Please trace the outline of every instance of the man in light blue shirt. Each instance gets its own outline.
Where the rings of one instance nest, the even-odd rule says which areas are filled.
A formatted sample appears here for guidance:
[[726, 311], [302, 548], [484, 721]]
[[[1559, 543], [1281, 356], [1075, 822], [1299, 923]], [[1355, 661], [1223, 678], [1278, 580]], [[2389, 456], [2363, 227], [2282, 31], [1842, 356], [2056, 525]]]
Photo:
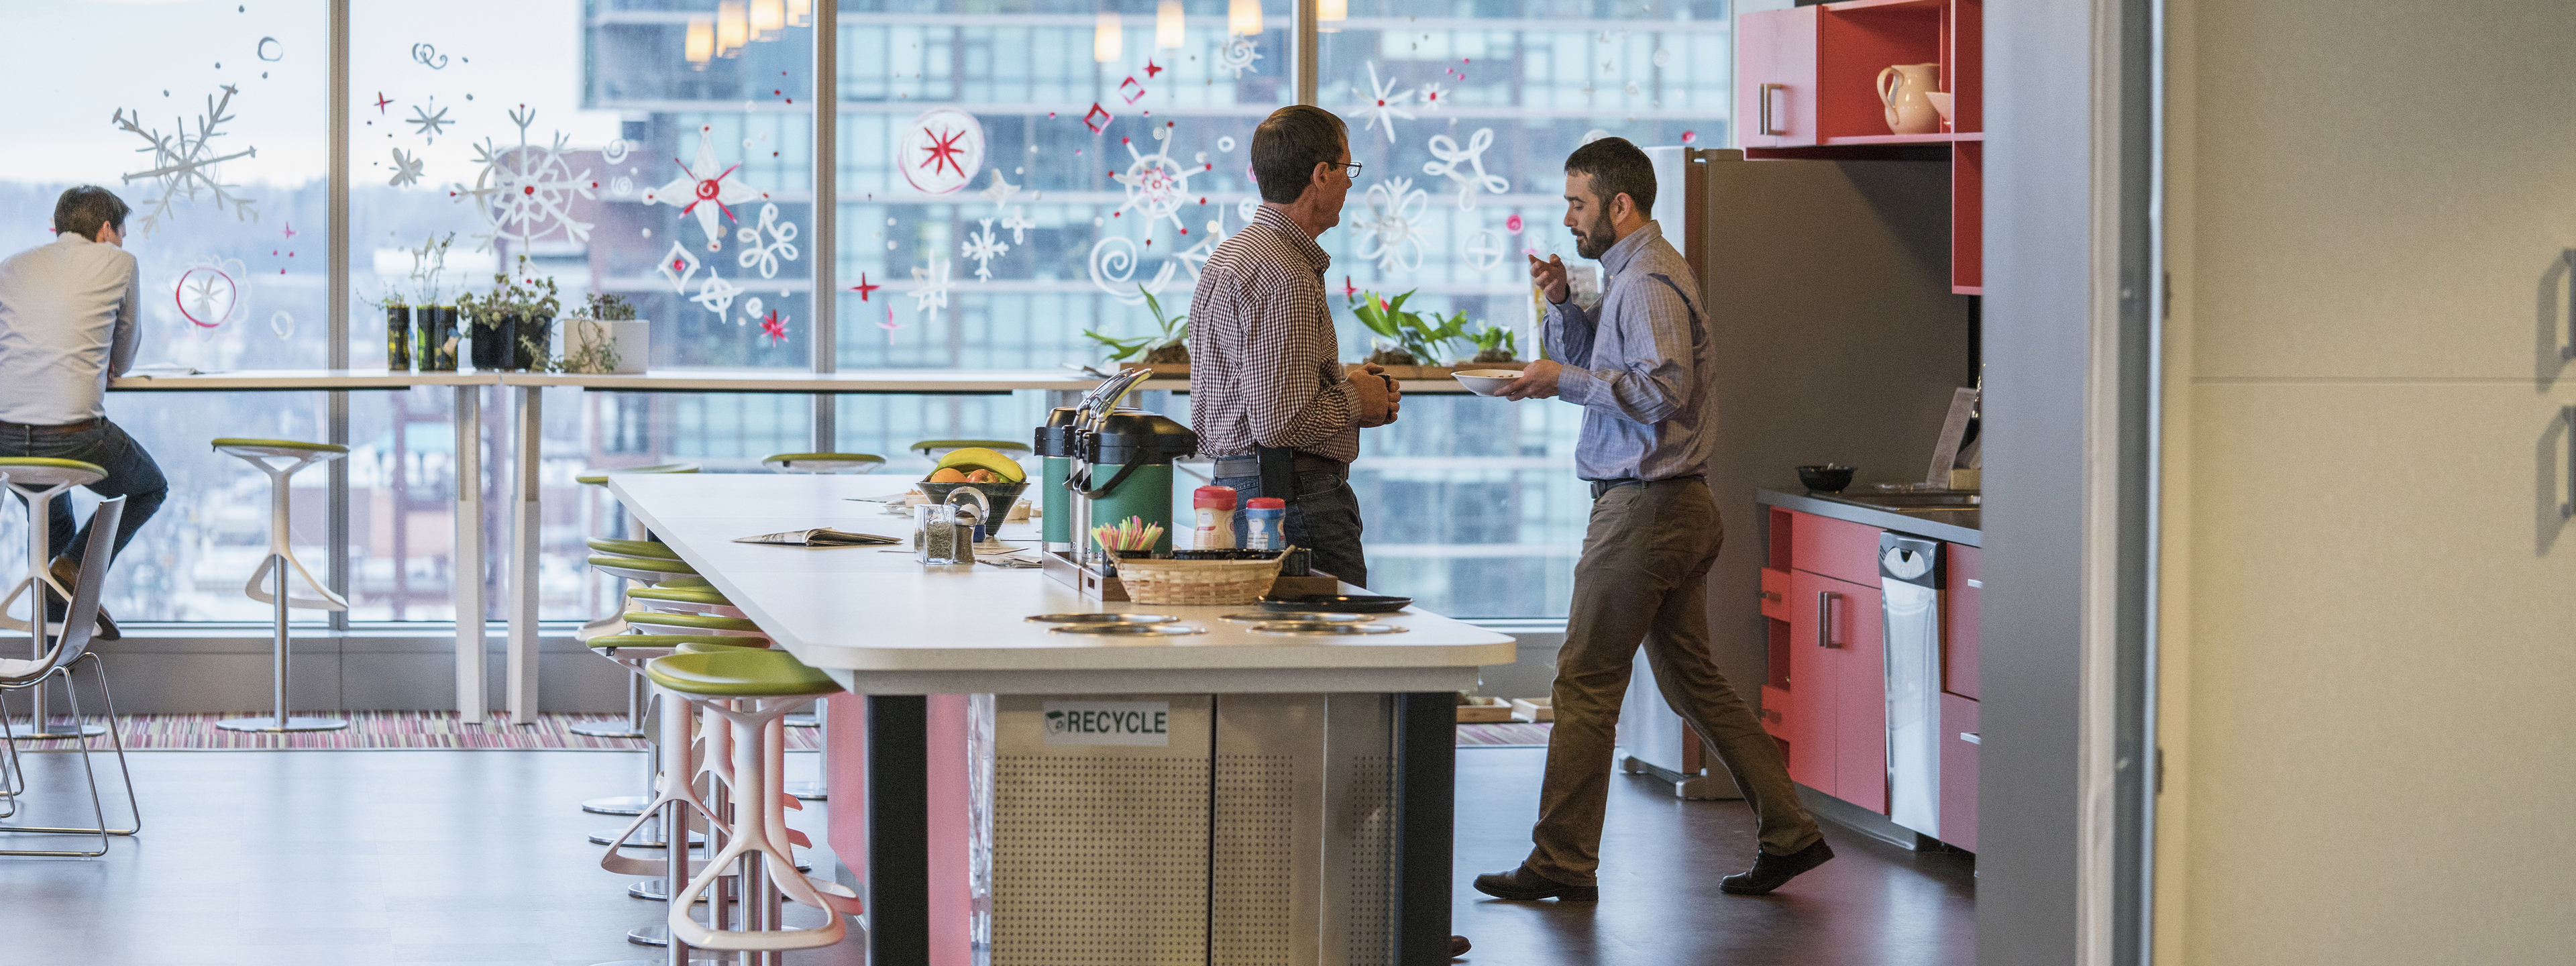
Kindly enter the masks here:
[[1694, 274], [1649, 215], [1657, 192], [1651, 160], [1623, 138], [1604, 138], [1577, 149], [1566, 162], [1567, 219], [1581, 256], [1599, 259], [1605, 272], [1602, 301], [1590, 311], [1570, 301], [1563, 262], [1530, 260], [1532, 278], [1550, 301], [1543, 339], [1553, 359], [1535, 362], [1498, 394], [1514, 400], [1557, 397], [1585, 409], [1575, 461], [1595, 500], [1575, 578], [1573, 600], [1552, 694], [1553, 720], [1532, 854], [1514, 871], [1477, 876], [1475, 889], [1506, 900], [1598, 901], [1597, 871], [1617, 720], [1641, 644], [1664, 700], [1716, 751], [1759, 819], [1759, 846], [1752, 870], [1724, 878], [1720, 889], [1731, 894], [1764, 894], [1833, 857], [1815, 822], [1800, 803], [1778, 746], [1712, 662], [1709, 646], [1707, 579], [1723, 541], [1723, 527], [1705, 476], [1713, 445], [1713, 347]]
[[[102, 187], [82, 186], [65, 191], [54, 214], [55, 241], [0, 260], [0, 456], [60, 458], [95, 464], [109, 476], [88, 488], [103, 497], [129, 498], [112, 547], [119, 553], [165, 499], [168, 485], [149, 453], [104, 416], [104, 392], [108, 379], [127, 370], [136, 354], [141, 301], [136, 258], [122, 249], [128, 205]], [[68, 588], [77, 578], [88, 536], [86, 525], [75, 534], [69, 499], [56, 498], [49, 504], [51, 571]], [[115, 625], [101, 610], [101, 638], [116, 639]]]

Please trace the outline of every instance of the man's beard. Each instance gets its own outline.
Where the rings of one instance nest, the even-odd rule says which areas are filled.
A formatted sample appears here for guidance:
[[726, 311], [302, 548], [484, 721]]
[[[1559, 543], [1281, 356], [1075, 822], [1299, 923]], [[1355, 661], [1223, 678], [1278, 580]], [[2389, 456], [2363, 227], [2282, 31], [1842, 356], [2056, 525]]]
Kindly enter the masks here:
[[1605, 212], [1596, 220], [1586, 227], [1586, 231], [1577, 237], [1577, 253], [1584, 258], [1597, 260], [1615, 243], [1612, 221]]

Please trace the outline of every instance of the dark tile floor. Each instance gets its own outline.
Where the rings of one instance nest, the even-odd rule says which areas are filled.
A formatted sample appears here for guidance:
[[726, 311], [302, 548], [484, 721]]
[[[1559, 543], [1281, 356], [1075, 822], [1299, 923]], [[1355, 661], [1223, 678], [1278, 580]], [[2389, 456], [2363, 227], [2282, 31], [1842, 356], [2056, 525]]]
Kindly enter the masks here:
[[1754, 820], [1743, 802], [1681, 801], [1645, 777], [1615, 776], [1602, 849], [1599, 904], [1522, 903], [1493, 900], [1467, 886], [1475, 873], [1511, 869], [1528, 853], [1545, 751], [1541, 749], [1460, 749], [1453, 928], [1476, 944], [1466, 961], [1482, 966], [1610, 964], [1621, 966], [1724, 964], [1731, 966], [1967, 966], [1975, 961], [1973, 860], [1964, 853], [1907, 851], [1828, 824], [1824, 831], [1838, 858], [1767, 897], [1737, 897], [1719, 892], [1718, 878], [1749, 867], [1756, 845]]
[[[295, 964], [464, 963], [576, 966], [659, 955], [622, 941], [624, 929], [658, 921], [659, 906], [626, 897], [583, 835], [614, 820], [577, 811], [579, 799], [627, 791], [638, 765], [630, 755], [548, 751], [140, 752], [134, 758], [147, 832], [97, 861], [0, 858], [0, 962], [12, 964]], [[1456, 928], [1476, 941], [1472, 964], [1970, 964], [1974, 958], [1972, 865], [1964, 855], [1911, 853], [1828, 827], [1840, 858], [1768, 898], [1723, 897], [1715, 880], [1745, 865], [1754, 849], [1750, 814], [1739, 802], [1679, 802], [1640, 779], [1615, 782], [1598, 906], [1491, 902], [1465, 886], [1475, 872], [1509, 868], [1526, 853], [1543, 750], [1471, 749], [1460, 751]], [[28, 755], [42, 822], [82, 819], [60, 808], [78, 768], [73, 755]], [[860, 963], [858, 943], [789, 957], [798, 966]], [[824, 807], [817, 803], [791, 821], [820, 839]], [[804, 778], [814, 756], [791, 755], [791, 778]]]

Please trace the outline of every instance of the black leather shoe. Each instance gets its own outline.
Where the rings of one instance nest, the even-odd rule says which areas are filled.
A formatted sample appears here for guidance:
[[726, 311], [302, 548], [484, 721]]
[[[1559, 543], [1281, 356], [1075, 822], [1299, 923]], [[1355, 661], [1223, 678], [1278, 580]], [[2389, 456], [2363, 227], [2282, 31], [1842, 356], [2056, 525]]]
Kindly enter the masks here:
[[1781, 856], [1759, 851], [1753, 868], [1747, 872], [1729, 876], [1721, 880], [1721, 889], [1724, 893], [1739, 895], [1758, 895], [1767, 894], [1799, 875], [1820, 866], [1834, 857], [1834, 852], [1822, 838], [1796, 854]]
[[[79, 577], [79, 567], [66, 556], [54, 559], [49, 568], [51, 574], [66, 589], [76, 587]], [[121, 631], [102, 605], [97, 612], [95, 640], [113, 641], [121, 639]], [[52, 604], [49, 608], [49, 619], [60, 620], [63, 604]]]
[[1466, 937], [1458, 935], [1451, 935], [1450, 940], [1449, 955], [1453, 958], [1463, 956], [1472, 948], [1472, 944]]
[[1510, 872], [1478, 875], [1472, 884], [1475, 889], [1485, 894], [1506, 900], [1529, 901], [1550, 898], [1571, 902], [1598, 902], [1598, 886], [1577, 886], [1558, 883], [1536, 874], [1523, 865]]

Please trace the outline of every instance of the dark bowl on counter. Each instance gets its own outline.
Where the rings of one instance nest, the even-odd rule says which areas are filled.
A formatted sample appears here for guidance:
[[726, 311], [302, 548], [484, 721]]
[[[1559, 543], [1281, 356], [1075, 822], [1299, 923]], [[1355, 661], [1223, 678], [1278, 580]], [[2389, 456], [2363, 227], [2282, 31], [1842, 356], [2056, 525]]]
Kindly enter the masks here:
[[1831, 494], [1840, 492], [1850, 486], [1856, 468], [1827, 464], [1795, 467], [1800, 481], [1810, 492]]

